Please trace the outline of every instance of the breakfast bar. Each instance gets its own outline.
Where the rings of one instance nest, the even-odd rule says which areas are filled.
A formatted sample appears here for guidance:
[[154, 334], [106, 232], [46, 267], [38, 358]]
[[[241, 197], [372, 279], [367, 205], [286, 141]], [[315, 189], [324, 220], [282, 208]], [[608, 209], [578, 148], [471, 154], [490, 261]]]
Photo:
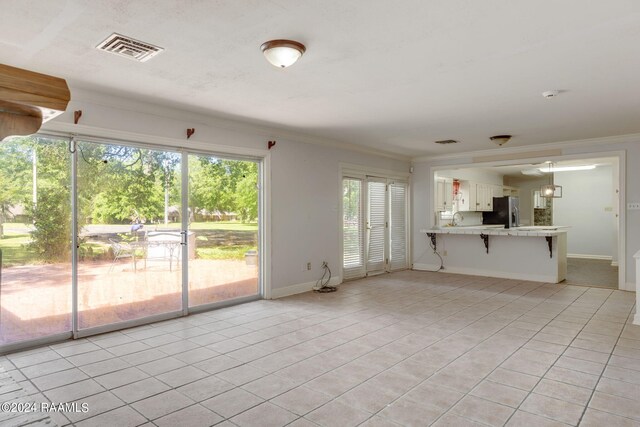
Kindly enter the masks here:
[[475, 226], [471, 227], [444, 227], [420, 230], [430, 244], [432, 250], [422, 258], [428, 262], [413, 265], [414, 269], [436, 271], [440, 266], [439, 254], [442, 258], [443, 271], [454, 273], [555, 283], [559, 283], [565, 279], [567, 268], [567, 227], [553, 226], [539, 226], [507, 228], [492, 226]]

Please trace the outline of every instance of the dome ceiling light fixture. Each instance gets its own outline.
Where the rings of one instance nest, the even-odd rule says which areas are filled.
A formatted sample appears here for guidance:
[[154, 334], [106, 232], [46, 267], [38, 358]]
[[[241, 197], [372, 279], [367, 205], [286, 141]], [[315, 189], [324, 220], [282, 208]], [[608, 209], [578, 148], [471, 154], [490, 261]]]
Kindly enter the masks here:
[[506, 143], [512, 138], [512, 135], [497, 135], [489, 137], [491, 138], [489, 139], [496, 144], [500, 146], [504, 145]]
[[282, 39], [278, 39], [265, 42], [261, 45], [261, 49], [267, 60], [273, 65], [279, 68], [285, 68], [292, 65], [305, 53], [306, 49], [304, 45], [296, 41]]

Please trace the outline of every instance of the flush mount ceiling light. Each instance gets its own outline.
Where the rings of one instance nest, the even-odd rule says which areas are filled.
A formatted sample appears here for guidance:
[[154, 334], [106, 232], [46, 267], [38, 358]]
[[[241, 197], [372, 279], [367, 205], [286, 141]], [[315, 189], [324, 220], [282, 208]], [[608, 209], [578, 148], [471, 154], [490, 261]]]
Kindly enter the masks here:
[[261, 45], [261, 49], [267, 60], [273, 65], [279, 68], [285, 68], [292, 65], [305, 53], [306, 49], [304, 45], [298, 42], [290, 40], [279, 39], [265, 42]]
[[508, 142], [512, 137], [511, 135], [496, 135], [491, 137], [489, 139], [498, 145], [501, 146]]
[[591, 170], [596, 168], [596, 165], [579, 165], [577, 166], [559, 166], [548, 168], [546, 168], [542, 167], [538, 169], [542, 172], [551, 172], [551, 173], [555, 172], [578, 171], [587, 170]]
[[445, 145], [450, 144], [454, 144], [459, 142], [456, 140], [450, 139], [446, 139], [448, 140], [439, 140], [434, 142], [437, 144]]
[[562, 186], [554, 185], [553, 182], [553, 162], [547, 162], [548, 166], [549, 178], [549, 184], [542, 185], [540, 188], [540, 196], [547, 198], [562, 198]]

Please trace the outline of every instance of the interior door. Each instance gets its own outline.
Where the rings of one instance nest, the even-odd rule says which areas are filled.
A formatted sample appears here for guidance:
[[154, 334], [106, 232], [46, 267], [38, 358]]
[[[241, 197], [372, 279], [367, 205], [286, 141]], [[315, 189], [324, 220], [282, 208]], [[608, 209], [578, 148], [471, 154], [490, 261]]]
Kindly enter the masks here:
[[366, 226], [367, 232], [367, 260], [366, 271], [368, 275], [380, 273], [384, 272], [386, 268], [387, 244], [387, 184], [386, 179], [369, 177], [367, 180], [367, 222]]

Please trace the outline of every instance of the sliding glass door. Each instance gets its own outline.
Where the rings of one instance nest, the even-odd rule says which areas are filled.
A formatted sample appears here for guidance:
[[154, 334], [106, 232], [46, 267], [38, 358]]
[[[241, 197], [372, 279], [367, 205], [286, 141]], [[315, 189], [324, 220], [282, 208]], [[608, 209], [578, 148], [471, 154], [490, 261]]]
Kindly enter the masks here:
[[236, 159], [133, 144], [67, 140], [34, 136], [3, 141], [0, 145], [0, 352], [50, 339], [83, 336], [185, 314], [193, 307], [204, 309], [232, 301], [240, 301], [260, 297], [260, 239], [259, 224], [260, 202], [260, 161]]
[[67, 140], [32, 137], [22, 137], [4, 141], [0, 145], [0, 348], [19, 342], [37, 339], [72, 331], [72, 305], [71, 188], [70, 155]]
[[208, 155], [190, 154], [188, 158], [189, 171], [188, 178], [189, 202], [188, 206], [189, 224], [187, 236], [189, 241], [189, 279], [188, 283], [190, 307], [205, 305], [258, 295], [259, 291], [258, 281], [259, 261], [258, 245], [259, 237], [259, 164], [254, 161], [226, 159]]
[[161, 314], [180, 311], [182, 307], [182, 241], [181, 154], [177, 152], [90, 142], [77, 142], [77, 168], [78, 280], [78, 329], [84, 329], [124, 322]]

